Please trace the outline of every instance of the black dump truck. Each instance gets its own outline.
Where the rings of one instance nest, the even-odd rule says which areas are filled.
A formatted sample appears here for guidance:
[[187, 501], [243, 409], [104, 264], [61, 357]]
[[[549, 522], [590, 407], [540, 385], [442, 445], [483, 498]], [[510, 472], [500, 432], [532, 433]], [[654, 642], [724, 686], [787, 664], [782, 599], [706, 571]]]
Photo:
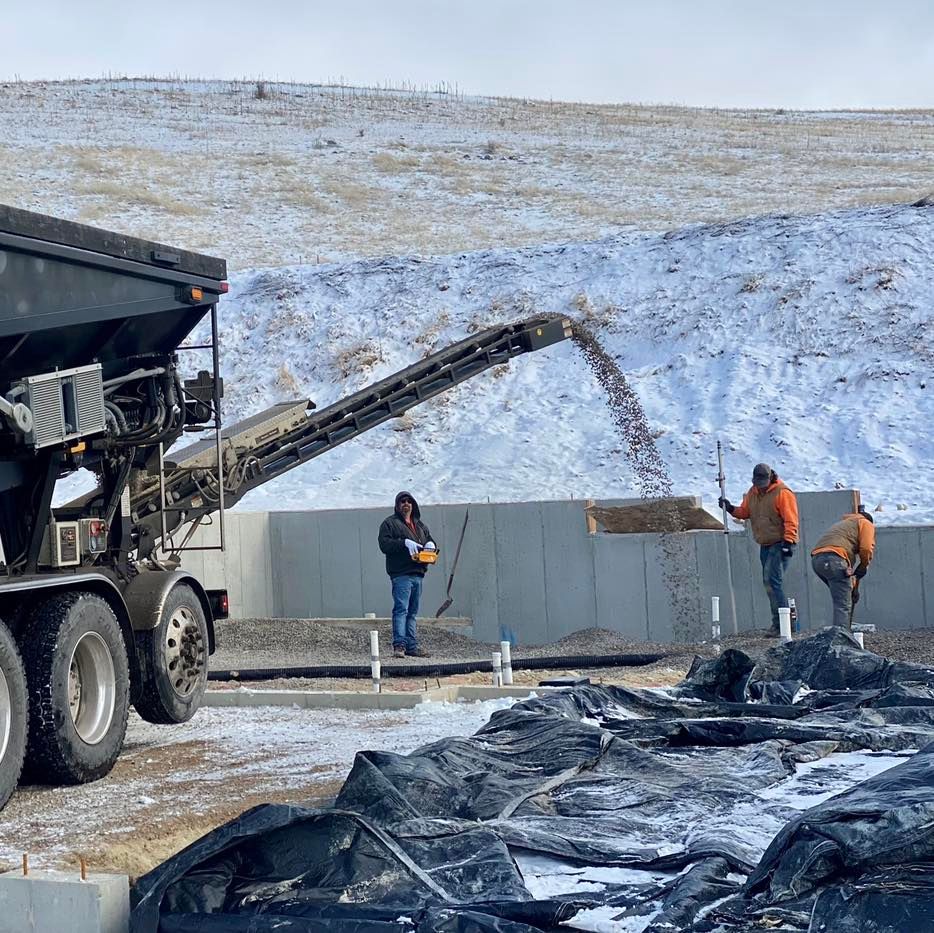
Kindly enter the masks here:
[[[224, 260], [0, 205], [0, 678], [0, 807], [9, 799], [25, 766], [32, 781], [62, 784], [88, 783], [109, 773], [122, 747], [130, 704], [147, 721], [167, 724], [188, 721], [202, 702], [217, 621], [227, 615], [226, 592], [208, 590], [181, 566], [181, 557], [198, 525], [211, 516], [218, 526], [218, 548], [224, 545], [223, 512], [250, 490], [487, 369], [570, 336], [569, 320], [548, 315], [486, 330], [449, 347], [320, 411], [307, 399], [288, 400], [228, 428], [222, 426], [217, 304], [227, 289]], [[56, 482], [82, 468], [97, 476], [97, 489], [65, 505], [52, 507]], [[185, 376], [193, 351], [211, 368]], [[187, 447], [178, 443], [185, 435], [197, 435]]]

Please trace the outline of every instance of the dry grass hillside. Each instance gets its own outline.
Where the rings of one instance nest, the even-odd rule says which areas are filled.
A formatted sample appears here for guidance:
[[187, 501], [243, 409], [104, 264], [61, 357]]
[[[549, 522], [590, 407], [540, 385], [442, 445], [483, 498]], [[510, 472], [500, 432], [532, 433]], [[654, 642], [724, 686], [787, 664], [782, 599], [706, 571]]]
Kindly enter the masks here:
[[777, 211], [790, 213], [913, 199], [934, 189], [934, 111], [841, 113], [703, 110], [677, 107], [586, 104], [455, 96], [450, 94], [248, 82], [111, 81], [0, 84], [0, 201], [224, 255], [235, 269], [389, 254], [432, 254], [597, 238], [630, 226], [661, 231], [694, 223]]

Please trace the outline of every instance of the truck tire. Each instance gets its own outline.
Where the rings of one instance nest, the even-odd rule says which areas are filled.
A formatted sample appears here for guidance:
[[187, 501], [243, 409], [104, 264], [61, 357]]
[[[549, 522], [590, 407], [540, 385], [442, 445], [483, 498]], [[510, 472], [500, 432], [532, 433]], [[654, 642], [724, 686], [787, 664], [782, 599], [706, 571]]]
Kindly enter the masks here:
[[136, 642], [142, 678], [141, 691], [134, 707], [143, 719], [156, 724], [173, 724], [188, 721], [202, 704], [207, 683], [208, 661], [208, 630], [203, 608], [197, 595], [188, 585], [178, 584], [169, 592], [162, 609], [159, 622], [154, 629], [137, 633]]
[[0, 621], [0, 809], [6, 804], [16, 787], [22, 770], [25, 753], [28, 721], [28, 709], [26, 679], [21, 658], [15, 641], [6, 626]]
[[27, 764], [31, 779], [46, 783], [79, 784], [97, 780], [110, 772], [121, 750], [126, 730], [129, 705], [129, 671], [125, 645], [120, 626], [109, 604], [96, 594], [74, 591], [50, 596], [38, 605], [23, 633], [23, 651], [31, 713], [28, 733]]

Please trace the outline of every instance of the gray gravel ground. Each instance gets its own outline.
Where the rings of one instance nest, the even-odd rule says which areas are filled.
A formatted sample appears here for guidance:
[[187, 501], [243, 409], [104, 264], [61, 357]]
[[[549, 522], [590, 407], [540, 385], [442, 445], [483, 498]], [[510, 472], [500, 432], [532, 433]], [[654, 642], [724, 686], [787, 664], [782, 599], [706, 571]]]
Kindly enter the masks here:
[[[425, 663], [413, 658], [397, 661], [391, 658], [391, 635], [388, 621], [345, 624], [295, 619], [281, 620], [246, 619], [226, 621], [218, 625], [218, 649], [211, 661], [213, 670], [337, 664], [369, 664], [369, 630], [375, 626], [380, 633], [380, 647], [383, 663], [387, 665]], [[666, 655], [662, 666], [687, 668], [695, 655], [709, 656], [713, 653], [710, 645], [677, 645], [636, 642], [616, 632], [593, 628], [579, 631], [551, 644], [514, 648], [514, 658], [532, 657], [598, 655], [621, 653], [657, 653]], [[498, 645], [480, 643], [431, 621], [424, 621], [419, 628], [420, 643], [431, 654], [431, 661], [458, 661], [486, 659]], [[892, 658], [934, 665], [934, 628], [895, 632], [881, 632], [865, 635], [867, 649]], [[777, 642], [761, 633], [750, 633], [723, 639], [724, 647], [737, 647], [755, 657]]]
[[[218, 648], [210, 663], [213, 669], [263, 668], [331, 664], [368, 664], [370, 652], [369, 631], [374, 627], [379, 631], [381, 659], [386, 664], [428, 663], [412, 657], [399, 662], [392, 658], [391, 626], [388, 621], [379, 620], [365, 624], [355, 623], [343, 625], [332, 622], [321, 623], [314, 620], [289, 619], [285, 620], [245, 619], [219, 622], [217, 632]], [[559, 655], [585, 655], [639, 652], [670, 652], [672, 646], [637, 644], [615, 632], [599, 629], [589, 629], [572, 634], [552, 644], [516, 647], [514, 657], [541, 657]], [[488, 659], [500, 645], [482, 643], [427, 620], [419, 625], [419, 643], [430, 653], [432, 662]]]

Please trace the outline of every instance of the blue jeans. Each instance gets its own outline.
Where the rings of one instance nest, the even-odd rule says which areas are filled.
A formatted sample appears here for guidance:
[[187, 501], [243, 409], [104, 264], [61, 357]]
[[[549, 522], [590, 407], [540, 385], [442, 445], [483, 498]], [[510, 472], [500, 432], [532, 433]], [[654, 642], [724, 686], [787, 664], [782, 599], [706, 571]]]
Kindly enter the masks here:
[[770, 602], [773, 628], [778, 629], [779, 623], [778, 609], [782, 607], [787, 608], [789, 604], [783, 589], [783, 576], [790, 559], [781, 554], [782, 542], [778, 542], [772, 545], [760, 547], [760, 558], [763, 574], [763, 582]]
[[417, 647], [416, 618], [419, 607], [423, 578], [422, 574], [405, 574], [391, 577], [393, 602], [392, 623], [394, 649], [401, 647], [408, 651], [414, 651]]

